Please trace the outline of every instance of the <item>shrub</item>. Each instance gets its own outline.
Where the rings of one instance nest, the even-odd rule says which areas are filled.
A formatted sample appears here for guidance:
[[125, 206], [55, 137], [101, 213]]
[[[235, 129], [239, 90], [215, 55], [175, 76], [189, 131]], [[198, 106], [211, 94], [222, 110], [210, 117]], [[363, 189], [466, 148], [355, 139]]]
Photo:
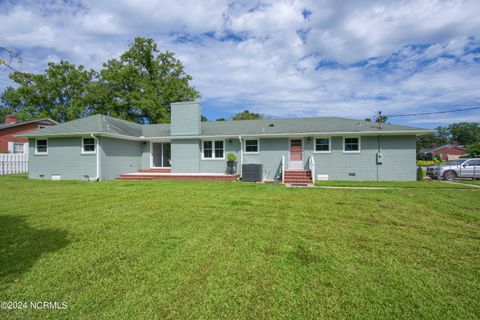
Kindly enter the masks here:
[[237, 157], [235, 153], [228, 153], [227, 156], [227, 160], [230, 161], [236, 161]]
[[424, 175], [423, 169], [419, 166], [418, 168], [417, 166], [417, 180], [420, 181], [423, 179]]
[[417, 163], [418, 166], [431, 166], [441, 163], [441, 161], [437, 160], [418, 160]]

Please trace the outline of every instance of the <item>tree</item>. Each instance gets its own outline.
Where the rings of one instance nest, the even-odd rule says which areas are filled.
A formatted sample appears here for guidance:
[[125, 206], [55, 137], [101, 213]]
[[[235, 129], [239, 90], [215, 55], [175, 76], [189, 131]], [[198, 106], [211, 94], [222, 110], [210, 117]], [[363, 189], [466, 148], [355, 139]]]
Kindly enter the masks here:
[[208, 122], [209, 121], [208, 118], [202, 115], [201, 116], [201, 122]]
[[1, 98], [9, 112], [15, 112], [20, 120], [28, 120], [34, 118], [48, 117], [59, 122], [67, 121], [88, 115], [91, 111], [85, 99], [88, 94], [86, 88], [92, 82], [97, 74], [92, 70], [87, 70], [82, 66], [76, 66], [66, 61], [62, 61], [58, 63], [48, 63], [48, 68], [41, 74], [26, 73], [17, 71], [10, 73], [9, 77], [18, 85], [16, 88], [10, 86], [2, 93]]
[[226, 121], [226, 119], [222, 117], [221, 118], [217, 118], [216, 121]]
[[171, 52], [159, 52], [153, 39], [137, 38], [130, 44], [129, 49], [117, 59], [113, 59], [105, 63], [100, 73], [63, 61], [59, 63], [49, 63], [47, 69], [41, 74], [26, 73], [14, 71], [9, 76], [18, 85], [14, 87], [8, 87], [0, 96], [5, 106], [0, 109], [0, 115], [6, 112], [10, 113], [15, 112], [21, 121], [39, 117], [49, 117], [59, 122], [67, 121], [93, 114], [105, 114], [141, 123], [164, 123], [170, 121], [170, 103], [182, 101], [192, 101], [200, 97], [199, 91], [190, 86], [191, 76], [186, 73], [182, 64]]
[[232, 118], [232, 120], [250, 120], [263, 119], [264, 117], [264, 116], [258, 113], [253, 113], [248, 110], [243, 110], [245, 111], [235, 114]]
[[96, 100], [105, 104], [108, 113], [117, 117], [142, 123], [163, 123], [170, 122], [170, 106], [171, 102], [192, 101], [200, 97], [200, 93], [190, 85], [192, 77], [186, 73], [182, 64], [171, 52], [159, 52], [153, 39], [137, 37], [126, 52], [117, 59], [113, 59], [104, 64], [104, 69], [100, 71], [100, 79], [99, 84], [100, 88], [96, 88], [98, 96]]
[[466, 146], [465, 150], [468, 156], [473, 157], [480, 157], [480, 142], [479, 142]]
[[448, 130], [451, 136], [452, 141], [455, 141], [462, 145], [467, 145], [474, 144], [480, 141], [480, 128], [479, 123], [470, 122], [462, 122], [458, 123], [454, 123], [448, 126]]

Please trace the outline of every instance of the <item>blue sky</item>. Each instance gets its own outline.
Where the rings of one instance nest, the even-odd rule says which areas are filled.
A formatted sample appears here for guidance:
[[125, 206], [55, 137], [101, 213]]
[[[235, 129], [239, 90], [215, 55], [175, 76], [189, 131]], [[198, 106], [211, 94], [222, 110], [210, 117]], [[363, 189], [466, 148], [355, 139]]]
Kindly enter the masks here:
[[[10, 1], [0, 0], [0, 46], [15, 50], [22, 56], [22, 62], [14, 61], [13, 65], [21, 71], [41, 72], [49, 61], [64, 59], [98, 70], [105, 61], [121, 54], [136, 35], [155, 38], [161, 49], [175, 52], [193, 78], [193, 83], [201, 92], [203, 113], [211, 120], [247, 109], [274, 117], [336, 116], [362, 119], [373, 115], [380, 109], [385, 115], [438, 111], [476, 106], [480, 104], [480, 1], [442, 1], [428, 0], [406, 1], [317, 1], [302, 0], [288, 1], [154, 1], [132, 0], [102, 1]], [[390, 119], [391, 123], [406, 124], [430, 128], [458, 121], [480, 121], [480, 110], [466, 112]], [[9, 69], [0, 66], [0, 91], [12, 83], [8, 78]]]

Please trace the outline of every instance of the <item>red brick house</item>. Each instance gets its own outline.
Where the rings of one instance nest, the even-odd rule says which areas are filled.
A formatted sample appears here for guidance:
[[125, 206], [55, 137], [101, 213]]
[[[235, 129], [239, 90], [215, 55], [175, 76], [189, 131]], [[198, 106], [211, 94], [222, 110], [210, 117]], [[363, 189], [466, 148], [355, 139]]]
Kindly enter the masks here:
[[463, 146], [454, 144], [446, 144], [448, 145], [444, 145], [436, 147], [430, 150], [424, 151], [423, 153], [428, 156], [428, 157], [434, 159], [432, 158], [438, 157], [443, 161], [454, 160], [464, 156], [466, 154]]
[[30, 132], [39, 129], [58, 124], [57, 122], [51, 119], [47, 118], [33, 120], [21, 122], [20, 123], [15, 115], [9, 115], [5, 117], [5, 122], [2, 124], [0, 124], [0, 153], [23, 153], [28, 152], [28, 139], [24, 138], [17, 137], [18, 134]]

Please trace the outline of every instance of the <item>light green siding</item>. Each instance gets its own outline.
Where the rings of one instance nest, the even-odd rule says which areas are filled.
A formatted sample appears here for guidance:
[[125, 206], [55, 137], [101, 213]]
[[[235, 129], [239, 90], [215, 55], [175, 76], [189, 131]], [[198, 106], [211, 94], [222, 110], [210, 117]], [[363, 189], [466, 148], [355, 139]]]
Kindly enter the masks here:
[[171, 135], [199, 135], [201, 132], [201, 113], [199, 104], [195, 102], [185, 102], [183, 103], [175, 103], [171, 104]]
[[[361, 137], [361, 153], [343, 153], [343, 137], [339, 136], [335, 137], [331, 137], [331, 153], [313, 153], [313, 139], [305, 142], [304, 155], [305, 161], [312, 154], [314, 155], [316, 174], [327, 174], [330, 180], [374, 180], [385, 181], [392, 180], [401, 181], [416, 180], [416, 154], [415, 136], [365, 136]], [[376, 155], [380, 147], [383, 158], [383, 163], [377, 165], [376, 160]]]
[[237, 157], [237, 172], [241, 169], [238, 166], [240, 162], [240, 142], [238, 138], [233, 138], [224, 140], [225, 152], [225, 159], [204, 159], [200, 160], [200, 172], [209, 173], [220, 173], [224, 174], [227, 173], [227, 155], [230, 153], [235, 153]]
[[264, 175], [264, 179], [269, 180], [273, 180], [277, 171], [281, 170], [281, 164], [282, 156], [284, 156], [286, 161], [288, 160], [289, 140], [288, 138], [265, 138], [259, 140], [259, 148], [260, 152], [257, 154], [252, 154], [244, 153], [243, 160], [243, 164], [263, 164]]
[[171, 153], [172, 165], [171, 169], [173, 173], [196, 173], [200, 172], [200, 140], [196, 139], [190, 139], [186, 140], [171, 140]]
[[119, 176], [120, 174], [136, 172], [142, 167], [142, 156], [143, 142], [100, 137], [101, 151], [101, 180], [112, 180]]
[[62, 180], [84, 180], [85, 176], [96, 177], [96, 154], [81, 154], [81, 137], [74, 137], [72, 138], [48, 138], [48, 155], [35, 155], [35, 139], [29, 139], [29, 178], [34, 179], [45, 179], [50, 180], [53, 175], [60, 175]]
[[141, 166], [142, 169], [146, 169], [150, 168], [151, 165], [150, 160], [151, 162], [150, 151], [151, 144], [150, 142], [146, 142], [142, 144]]

